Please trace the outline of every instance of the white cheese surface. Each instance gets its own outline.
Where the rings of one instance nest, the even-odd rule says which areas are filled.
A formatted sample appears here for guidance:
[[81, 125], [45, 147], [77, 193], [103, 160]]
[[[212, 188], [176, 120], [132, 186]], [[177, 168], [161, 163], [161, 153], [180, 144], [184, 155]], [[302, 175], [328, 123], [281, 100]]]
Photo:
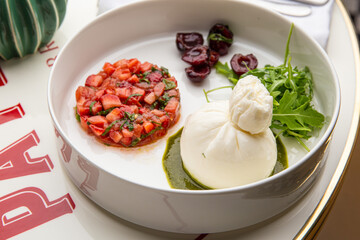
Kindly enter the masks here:
[[270, 129], [269, 128], [258, 134], [251, 134], [242, 130], [231, 120], [229, 112], [229, 101], [215, 101], [204, 105], [201, 109], [188, 117], [185, 123], [180, 142], [181, 154], [184, 166], [191, 176], [199, 182], [211, 188], [225, 188], [248, 184], [268, 177], [271, 173], [275, 165], [277, 157], [276, 141]]
[[265, 87], [257, 77], [249, 75], [250, 76], [240, 79], [234, 88], [231, 95], [230, 100], [230, 104], [229, 108], [231, 119], [239, 128], [252, 134], [256, 134], [265, 131], [271, 125], [273, 105], [273, 99]]

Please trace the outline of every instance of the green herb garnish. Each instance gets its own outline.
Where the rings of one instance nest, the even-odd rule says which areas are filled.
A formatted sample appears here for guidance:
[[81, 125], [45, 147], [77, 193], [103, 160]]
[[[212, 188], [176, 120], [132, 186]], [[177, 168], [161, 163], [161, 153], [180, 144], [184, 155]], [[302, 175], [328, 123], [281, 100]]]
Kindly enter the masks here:
[[309, 139], [314, 129], [321, 128], [325, 121], [325, 117], [315, 109], [312, 104], [313, 94], [313, 82], [312, 75], [308, 67], [300, 68], [291, 66], [291, 57], [289, 49], [290, 40], [293, 28], [292, 23], [290, 30], [285, 51], [284, 63], [278, 66], [267, 65], [263, 68], [258, 68], [251, 70], [244, 74], [238, 79], [235, 73], [225, 64], [218, 62], [215, 66], [217, 72], [227, 77], [231, 83], [235, 85], [239, 81], [246, 76], [251, 75], [258, 77], [267, 89], [274, 100], [272, 124], [270, 127], [277, 136], [281, 135], [294, 137], [305, 149], [309, 150], [301, 139]]
[[176, 83], [173, 81], [163, 78], [162, 81], [165, 85], [165, 90], [169, 90], [175, 88], [176, 88]]
[[100, 111], [96, 114], [98, 115], [105, 116], [114, 109], [116, 108], [114, 107], [110, 108], [106, 110]]
[[77, 111], [77, 107], [74, 107], [76, 120], [79, 122], [81, 122], [81, 120], [80, 116]]
[[91, 103], [89, 107], [89, 110], [91, 115], [95, 115], [93, 113], [93, 108], [92, 110], [93, 107], [96, 103], [96, 101], [95, 101], [91, 102]]
[[110, 130], [114, 125], [120, 121], [121, 120], [116, 120], [112, 122], [105, 130], [101, 135], [102, 136], [106, 136]]
[[167, 68], [163, 67], [161, 67], [162, 72], [166, 74], [167, 75], [169, 75], [169, 72]]
[[130, 96], [129, 94], [129, 98], [128, 96], [124, 103], [126, 104], [129, 99], [136, 96], [143, 96], [140, 94], [131, 94]]
[[227, 38], [221, 34], [217, 33], [211, 33], [208, 37], [209, 40], [220, 41], [221, 41], [232, 44], [233, 40], [234, 39], [228, 38]]

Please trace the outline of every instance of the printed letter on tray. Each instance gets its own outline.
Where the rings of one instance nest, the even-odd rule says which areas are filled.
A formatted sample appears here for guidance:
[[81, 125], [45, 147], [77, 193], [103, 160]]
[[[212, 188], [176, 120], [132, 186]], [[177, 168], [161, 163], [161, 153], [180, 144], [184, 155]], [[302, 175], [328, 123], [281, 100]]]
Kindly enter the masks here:
[[72, 213], [75, 208], [75, 205], [69, 194], [67, 194], [53, 201], [49, 201], [45, 193], [41, 189], [33, 187], [28, 187], [12, 193], [0, 198], [0, 239], [6, 239], [29, 230], [68, 213]]
[[22, 118], [25, 114], [25, 113], [20, 103], [16, 105], [6, 109], [2, 110], [0, 110], [0, 125], [7, 122], [17, 119]]
[[2, 150], [0, 150], [0, 180], [3, 180], [23, 176], [46, 172], [50, 172], [53, 168], [53, 164], [48, 155], [41, 157], [35, 158], [31, 158], [27, 151], [32, 147], [37, 146], [40, 141], [35, 131], [31, 132]]

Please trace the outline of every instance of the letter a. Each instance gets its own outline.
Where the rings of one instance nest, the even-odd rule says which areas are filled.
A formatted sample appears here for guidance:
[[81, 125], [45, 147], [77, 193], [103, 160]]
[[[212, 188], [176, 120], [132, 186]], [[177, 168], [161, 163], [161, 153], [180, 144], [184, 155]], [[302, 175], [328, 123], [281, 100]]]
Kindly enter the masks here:
[[32, 147], [37, 146], [40, 141], [35, 131], [31, 132], [2, 150], [0, 150], [0, 180], [3, 180], [13, 178], [40, 173], [47, 172], [51, 171], [54, 167], [48, 155], [42, 157], [36, 158], [31, 158], [27, 151]]

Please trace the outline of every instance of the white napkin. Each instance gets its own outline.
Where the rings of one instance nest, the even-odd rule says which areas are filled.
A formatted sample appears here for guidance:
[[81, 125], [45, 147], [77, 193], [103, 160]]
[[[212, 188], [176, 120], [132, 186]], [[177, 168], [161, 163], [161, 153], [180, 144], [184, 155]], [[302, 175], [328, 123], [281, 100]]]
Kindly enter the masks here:
[[[330, 24], [334, 0], [330, 0], [324, 5], [319, 6], [313, 5], [309, 5], [312, 11], [310, 15], [303, 17], [295, 17], [284, 15], [286, 17], [290, 19], [297, 26], [301, 28], [317, 40], [322, 47], [325, 48], [328, 40], [330, 28]], [[99, 0], [99, 15], [113, 8], [133, 2], [137, 1], [139, 0]], [[278, 2], [294, 2], [296, 1], [290, 0], [275, 0]], [[261, 4], [261, 2], [258, 3]]]
[[330, 26], [333, 7], [334, 0], [330, 0], [324, 5], [320, 6], [310, 5], [312, 12], [310, 15], [303, 17], [297, 17], [285, 16], [288, 18], [295, 24], [306, 32], [319, 42], [320, 45], [324, 48], [326, 48], [330, 30]]

